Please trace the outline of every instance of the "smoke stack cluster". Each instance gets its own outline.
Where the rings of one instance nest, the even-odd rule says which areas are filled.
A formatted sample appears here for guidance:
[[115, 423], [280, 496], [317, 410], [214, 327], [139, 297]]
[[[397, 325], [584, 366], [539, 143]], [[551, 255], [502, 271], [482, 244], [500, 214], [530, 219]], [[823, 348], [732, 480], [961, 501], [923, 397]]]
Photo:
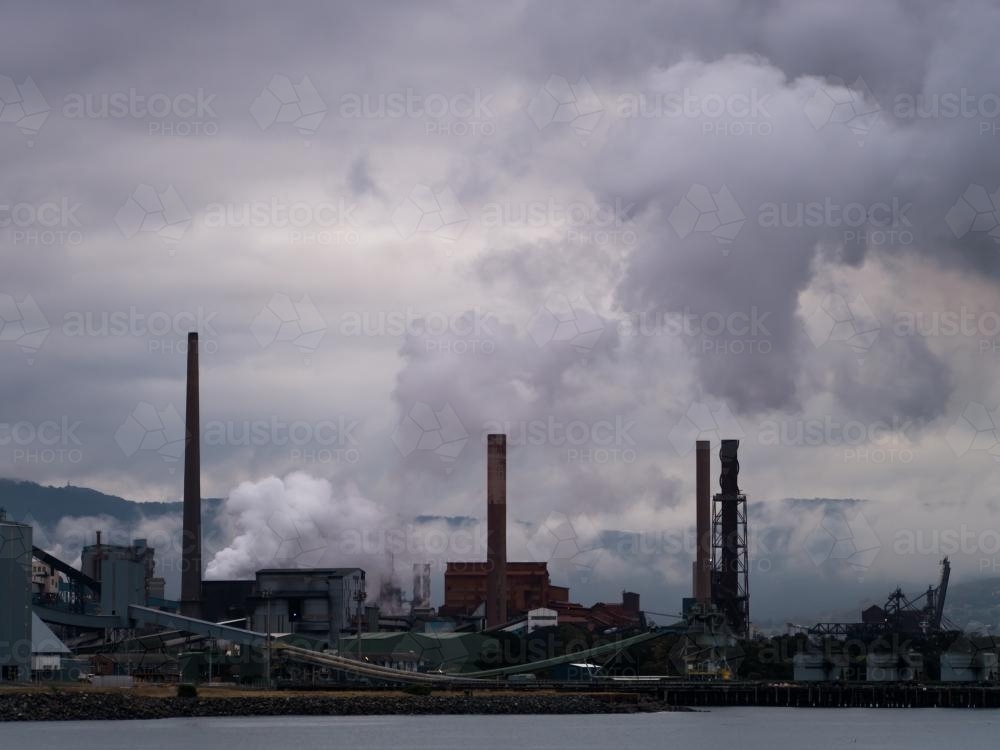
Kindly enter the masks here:
[[489, 434], [487, 440], [487, 580], [486, 615], [487, 627], [499, 626], [507, 621], [507, 582], [506, 569], [507, 555], [506, 532], [506, 434]]
[[202, 570], [201, 498], [200, 477], [200, 426], [198, 333], [188, 333], [186, 406], [185, 421], [187, 435], [185, 448], [183, 510], [181, 598], [181, 615], [200, 619], [202, 592], [201, 582]]
[[411, 610], [422, 610], [429, 609], [431, 605], [430, 596], [430, 589], [431, 567], [431, 563], [413, 563], [413, 584]]

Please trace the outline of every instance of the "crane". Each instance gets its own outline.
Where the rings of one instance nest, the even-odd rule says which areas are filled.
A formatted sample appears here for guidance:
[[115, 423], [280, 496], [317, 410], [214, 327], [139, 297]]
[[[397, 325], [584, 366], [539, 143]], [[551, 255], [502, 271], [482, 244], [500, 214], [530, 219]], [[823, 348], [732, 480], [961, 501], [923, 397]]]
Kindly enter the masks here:
[[934, 601], [935, 607], [931, 624], [934, 630], [940, 630], [943, 618], [943, 613], [950, 576], [950, 560], [946, 556], [941, 563], [942, 569], [940, 582], [935, 594]]

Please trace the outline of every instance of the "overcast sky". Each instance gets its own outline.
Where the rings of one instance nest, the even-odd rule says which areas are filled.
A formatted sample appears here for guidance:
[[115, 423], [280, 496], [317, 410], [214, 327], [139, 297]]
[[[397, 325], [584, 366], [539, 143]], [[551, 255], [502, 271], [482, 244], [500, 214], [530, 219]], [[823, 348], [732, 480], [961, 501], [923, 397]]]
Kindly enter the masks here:
[[[201, 332], [203, 495], [229, 498], [213, 574], [231, 575], [274, 511], [315, 524], [326, 562], [346, 562], [345, 533], [365, 527], [454, 530], [484, 514], [484, 433], [508, 432], [511, 558], [551, 560], [554, 576], [584, 602], [636, 588], [649, 609], [675, 613], [690, 584], [689, 555], [664, 542], [693, 523], [694, 439], [741, 438], [741, 482], [761, 537], [752, 580], [755, 619], [779, 622], [882, 600], [897, 583], [917, 592], [936, 579], [938, 559], [951, 552], [956, 581], [994, 573], [1000, 562], [997, 495], [1000, 333], [1000, 147], [1000, 62], [994, 41], [1000, 13], [988, 2], [699, 2], [241, 4], [147, 6], [75, 3], [7, 7], [0, 33], [0, 390], [0, 472], [45, 483], [84, 485], [140, 501], [181, 498], [185, 332]], [[578, 539], [599, 537], [605, 553], [573, 561], [570, 545], [553, 552], [538, 527], [553, 513], [564, 514]], [[646, 550], [611, 549], [631, 532]], [[965, 534], [951, 550], [943, 531]], [[431, 555], [408, 549], [405, 564]]]

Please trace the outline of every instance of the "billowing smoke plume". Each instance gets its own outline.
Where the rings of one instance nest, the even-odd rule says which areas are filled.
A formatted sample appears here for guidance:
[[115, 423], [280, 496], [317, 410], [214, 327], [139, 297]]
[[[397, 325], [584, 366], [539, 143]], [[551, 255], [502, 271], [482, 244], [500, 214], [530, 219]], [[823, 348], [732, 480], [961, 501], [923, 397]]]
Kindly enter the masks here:
[[283, 479], [273, 476], [257, 481], [242, 482], [230, 494], [219, 512], [219, 526], [225, 545], [216, 550], [206, 549], [208, 579], [251, 579], [257, 569], [266, 568], [365, 566], [345, 549], [344, 542], [354, 530], [382, 528], [390, 522], [386, 514], [351, 486], [337, 493], [328, 480], [315, 478], [304, 473], [293, 473]]
[[485, 545], [479, 535], [479, 524], [470, 519], [437, 517], [402, 519], [361, 494], [354, 485], [335, 486], [329, 481], [296, 471], [282, 479], [274, 476], [238, 485], [224, 502], [217, 519], [222, 544], [205, 543], [206, 579], [250, 579], [262, 568], [360, 567], [366, 571], [370, 598], [378, 598], [382, 587], [391, 588], [394, 581], [408, 598], [413, 562], [432, 562], [432, 578], [439, 578], [447, 561], [485, 558]]

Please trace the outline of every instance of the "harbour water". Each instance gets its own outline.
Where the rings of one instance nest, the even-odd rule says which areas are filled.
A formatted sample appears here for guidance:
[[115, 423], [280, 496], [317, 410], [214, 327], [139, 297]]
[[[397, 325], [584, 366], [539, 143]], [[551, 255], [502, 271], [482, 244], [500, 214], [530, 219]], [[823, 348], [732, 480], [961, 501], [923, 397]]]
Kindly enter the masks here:
[[724, 708], [709, 711], [622, 715], [542, 716], [494, 716], [288, 717], [177, 719], [150, 721], [11, 723], [2, 726], [3, 748], [22, 750], [145, 750], [319, 750], [350, 747], [383, 750], [605, 750], [628, 743], [651, 748], [710, 748], [736, 743], [743, 750], [769, 750], [773, 748], [917, 750], [946, 747], [993, 748], [1000, 729], [1000, 710], [912, 709], [828, 709]]

